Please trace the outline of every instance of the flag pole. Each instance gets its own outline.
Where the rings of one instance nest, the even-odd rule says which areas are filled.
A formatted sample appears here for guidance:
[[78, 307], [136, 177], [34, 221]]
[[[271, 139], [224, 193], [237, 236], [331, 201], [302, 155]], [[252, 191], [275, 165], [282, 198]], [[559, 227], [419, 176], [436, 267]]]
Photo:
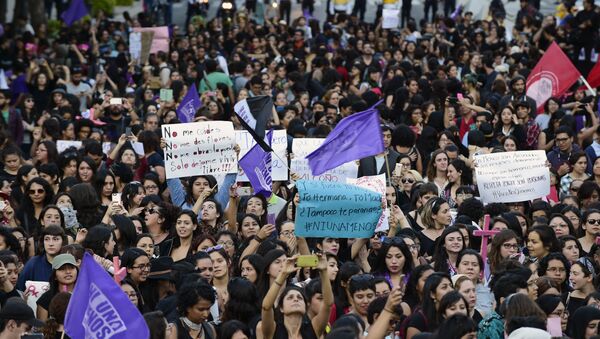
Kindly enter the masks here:
[[580, 78], [579, 78], [585, 85], [590, 92], [591, 92], [593, 96], [596, 96], [597, 94], [595, 90], [594, 90], [583, 76], [584, 75], [580, 75]]
[[283, 160], [277, 153], [278, 152], [273, 151], [272, 154], [276, 156], [283, 164], [287, 169], [290, 173], [291, 171], [291, 170], [288, 165], [287, 162], [287, 160]]
[[387, 177], [386, 179], [387, 185], [390, 185], [391, 187], [391, 174], [388, 159], [388, 153], [387, 149], [384, 153], [384, 157], [386, 166]]

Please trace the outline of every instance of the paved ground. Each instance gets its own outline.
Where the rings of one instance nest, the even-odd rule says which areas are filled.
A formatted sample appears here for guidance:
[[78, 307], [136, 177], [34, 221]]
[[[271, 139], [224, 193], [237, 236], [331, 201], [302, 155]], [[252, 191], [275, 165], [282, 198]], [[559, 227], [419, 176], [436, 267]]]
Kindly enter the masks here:
[[[187, 8], [187, 0], [179, 0], [173, 7], [173, 22], [183, 27], [185, 20]], [[457, 3], [463, 4], [477, 14], [478, 12], [482, 15], [487, 12], [487, 8], [490, 2], [489, 0], [458, 0]], [[122, 7], [115, 8], [115, 18], [122, 19], [122, 13], [128, 10], [130, 14], [134, 15], [142, 10], [142, 1], [135, 1], [132, 6]], [[423, 4], [424, 0], [413, 0], [412, 11], [412, 15], [418, 22], [423, 16], [424, 7]], [[315, 0], [315, 17], [323, 22], [326, 16], [325, 12], [326, 0]], [[518, 10], [519, 2], [515, 0], [511, 1], [503, 0], [508, 14], [508, 19], [515, 16]], [[544, 13], [552, 13], [556, 5], [554, 0], [543, 0], [541, 11]], [[208, 15], [209, 19], [215, 16], [217, 10], [221, 3], [221, 0], [209, 0], [211, 4]], [[365, 20], [368, 22], [373, 22], [375, 18], [375, 14], [376, 6], [368, 5]], [[294, 0], [292, 0], [292, 20], [302, 14], [300, 5]], [[8, 7], [7, 20], [12, 20], [13, 9], [16, 0], [8, 0]], [[443, 10], [442, 1], [438, 7], [439, 11]], [[236, 2], [242, 2], [245, 0], [236, 0]], [[508, 28], [513, 27], [510, 24]]]

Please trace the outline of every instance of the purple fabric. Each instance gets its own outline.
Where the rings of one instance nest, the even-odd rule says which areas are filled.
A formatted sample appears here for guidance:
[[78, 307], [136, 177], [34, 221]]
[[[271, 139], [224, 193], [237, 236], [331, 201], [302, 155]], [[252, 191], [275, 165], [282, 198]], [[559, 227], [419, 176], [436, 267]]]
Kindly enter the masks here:
[[61, 17], [64, 21], [67, 26], [71, 26], [73, 23], [87, 15], [89, 12], [87, 8], [84, 3], [84, 0], [72, 0], [70, 5], [68, 9], [64, 12]]
[[194, 83], [188, 90], [188, 91], [180, 104], [177, 108], [177, 114], [178, 118], [182, 123], [193, 122], [195, 115], [196, 111], [203, 105], [198, 95], [198, 92]]
[[98, 339], [103, 338], [121, 339], [130, 338], [149, 338], [149, 330], [143, 317], [137, 308], [114, 280], [110, 276], [93, 258], [89, 253], [85, 253], [75, 287], [67, 309], [64, 327], [67, 334], [72, 338]]
[[[239, 164], [248, 178], [256, 194], [261, 194], [268, 198], [272, 192], [272, 156], [270, 152], [265, 152], [257, 142], [239, 161]], [[271, 146], [273, 132], [270, 130], [266, 136], [268, 145]]]
[[378, 112], [374, 106], [365, 111], [357, 113], [343, 119], [328, 136], [321, 146], [307, 156], [312, 173], [315, 177], [329, 170], [337, 167], [347, 162], [356, 160], [382, 153], [384, 150], [383, 139], [380, 124], [380, 120]]

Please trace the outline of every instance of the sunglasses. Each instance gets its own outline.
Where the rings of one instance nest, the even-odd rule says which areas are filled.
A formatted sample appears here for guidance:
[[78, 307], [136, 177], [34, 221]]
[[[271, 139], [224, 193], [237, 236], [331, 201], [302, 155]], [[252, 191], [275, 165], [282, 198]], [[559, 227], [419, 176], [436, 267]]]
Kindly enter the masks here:
[[588, 219], [587, 222], [588, 224], [593, 225], [600, 225], [600, 219]]
[[363, 282], [368, 282], [374, 280], [374, 276], [370, 274], [358, 274], [356, 275], [355, 275], [350, 278], [350, 282], [354, 282], [358, 283]]
[[218, 251], [225, 248], [224, 247], [224, 246], [220, 244], [212, 247], [207, 248], [204, 252], [209, 253], [216, 251]]
[[159, 212], [158, 210], [154, 208], [149, 208], [151, 209], [145, 209], [145, 211], [146, 213], [151, 214], [157, 213]]
[[408, 183], [412, 184], [415, 183], [415, 180], [411, 178], [403, 178], [402, 177], [401, 182], [405, 184]]
[[29, 192], [29, 194], [41, 194], [45, 193], [45, 190], [43, 189], [30, 189]]

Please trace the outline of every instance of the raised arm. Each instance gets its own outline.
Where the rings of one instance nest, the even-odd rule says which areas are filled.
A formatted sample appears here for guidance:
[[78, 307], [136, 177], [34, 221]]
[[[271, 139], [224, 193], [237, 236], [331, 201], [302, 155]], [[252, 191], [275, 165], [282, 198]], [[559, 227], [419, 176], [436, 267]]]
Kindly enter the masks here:
[[313, 329], [318, 337], [324, 334], [329, 318], [331, 307], [334, 302], [334, 298], [331, 283], [328, 276], [327, 271], [327, 260], [325, 255], [319, 255], [319, 262], [317, 267], [320, 276], [323, 301], [320, 308], [318, 313], [311, 321]]
[[386, 337], [388, 333], [387, 334], [390, 321], [396, 310], [402, 302], [402, 298], [403, 294], [400, 287], [395, 287], [391, 292], [388, 297], [387, 301], [382, 311], [379, 315], [377, 319], [369, 328], [367, 339], [378, 339]]
[[296, 267], [296, 261], [297, 257], [290, 258], [287, 258], [283, 269], [269, 289], [263, 300], [261, 313], [262, 319], [258, 327], [260, 327], [260, 332], [262, 332], [262, 338], [267, 339], [273, 338], [276, 326], [274, 314], [274, 305], [280, 290], [290, 274], [295, 274], [300, 268]]

